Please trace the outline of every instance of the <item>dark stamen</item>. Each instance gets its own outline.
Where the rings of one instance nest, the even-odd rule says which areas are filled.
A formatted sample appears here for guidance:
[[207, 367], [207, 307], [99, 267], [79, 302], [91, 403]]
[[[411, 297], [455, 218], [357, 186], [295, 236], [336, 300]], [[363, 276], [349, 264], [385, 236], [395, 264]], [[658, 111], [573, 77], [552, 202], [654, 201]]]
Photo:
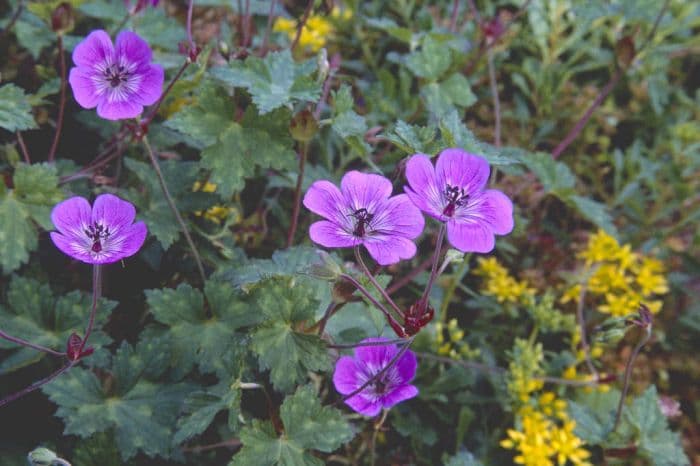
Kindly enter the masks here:
[[443, 215], [448, 217], [452, 217], [455, 213], [455, 211], [458, 206], [462, 206], [466, 204], [470, 196], [465, 192], [463, 188], [454, 187], [449, 185], [447, 185], [445, 189], [444, 196], [448, 203], [443, 210]]
[[369, 213], [366, 208], [360, 208], [351, 214], [357, 221], [355, 229], [353, 233], [356, 236], [360, 237], [364, 237], [366, 233], [366, 228], [372, 220], [374, 218], [374, 214]]

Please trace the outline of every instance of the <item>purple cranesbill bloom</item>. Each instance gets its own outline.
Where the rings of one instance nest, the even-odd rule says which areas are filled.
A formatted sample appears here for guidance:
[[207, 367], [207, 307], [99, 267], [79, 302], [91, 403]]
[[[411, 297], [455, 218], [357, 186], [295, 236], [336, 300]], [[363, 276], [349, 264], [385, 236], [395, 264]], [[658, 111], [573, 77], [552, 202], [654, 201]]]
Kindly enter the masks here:
[[52, 241], [62, 252], [73, 258], [89, 264], [103, 264], [112, 263], [133, 255], [141, 248], [148, 233], [144, 222], [133, 223], [135, 218], [135, 209], [132, 204], [111, 194], [103, 194], [97, 197], [92, 207], [86, 199], [78, 196], [70, 198], [56, 205], [51, 214], [51, 219], [57, 231], [50, 233]]
[[490, 173], [490, 167], [485, 159], [457, 148], [451, 148], [442, 150], [434, 167], [429, 156], [422, 154], [415, 154], [407, 161], [406, 174], [409, 186], [405, 186], [405, 192], [416, 206], [425, 213], [442, 222], [446, 223], [448, 239], [451, 245], [463, 252], [488, 253], [495, 247], [495, 235], [504, 235], [510, 233], [514, 227], [512, 201], [499, 190], [485, 189]]
[[98, 116], [111, 120], [133, 118], [142, 113], [144, 106], [154, 104], [161, 97], [164, 78], [164, 71], [160, 65], [151, 63], [152, 53], [149, 45], [134, 32], [124, 31], [119, 34], [114, 46], [109, 36], [104, 30], [97, 30], [92, 32], [75, 47], [72, 57], [76, 66], [70, 70], [69, 80], [76, 100], [81, 106], [88, 109], [96, 107]]
[[[417, 366], [416, 355], [408, 349], [391, 367], [359, 393], [347, 399], [345, 403], [358, 413], [367, 416], [375, 416], [384, 408], [389, 408], [402, 401], [415, 397], [418, 393], [417, 387], [408, 383], [414, 378]], [[400, 350], [393, 344], [383, 344], [374, 346], [360, 346], [355, 348], [354, 357], [344, 356], [339, 359], [336, 364], [333, 379], [336, 390], [345, 396], [354, 392], [388, 365]], [[386, 338], [381, 337], [364, 339], [361, 343], [386, 342]]]
[[303, 202], [307, 208], [326, 219], [312, 224], [309, 231], [311, 239], [318, 244], [327, 247], [352, 247], [362, 244], [380, 265], [394, 264], [402, 259], [409, 259], [415, 255], [416, 247], [412, 240], [422, 232], [425, 219], [405, 194], [390, 197], [392, 192], [392, 183], [383, 176], [350, 171], [342, 177], [340, 190], [332, 182], [320, 180], [313, 183], [305, 195]]

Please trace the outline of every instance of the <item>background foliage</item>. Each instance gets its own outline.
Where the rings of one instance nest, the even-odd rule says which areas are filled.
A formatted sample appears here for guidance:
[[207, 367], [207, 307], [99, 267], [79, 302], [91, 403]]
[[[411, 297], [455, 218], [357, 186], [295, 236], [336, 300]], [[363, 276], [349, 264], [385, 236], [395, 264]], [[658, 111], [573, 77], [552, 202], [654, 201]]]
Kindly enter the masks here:
[[[97, 352], [40, 390], [0, 409], [0, 455], [4, 464], [23, 464], [27, 453], [41, 444], [76, 465], [161, 464], [495, 464], [583, 464], [617, 464], [683, 465], [700, 462], [700, 367], [696, 359], [700, 329], [700, 196], [699, 50], [700, 4], [678, 0], [346, 1], [195, 1], [192, 33], [202, 52], [174, 84], [150, 125], [148, 136], [159, 157], [166, 181], [202, 255], [208, 277], [202, 284], [190, 251], [130, 123], [102, 121], [68, 96], [55, 162], [48, 159], [61, 99], [58, 35], [50, 26], [59, 1], [6, 0], [0, 4], [0, 270], [0, 330], [61, 351], [70, 332], [81, 332], [89, 310], [90, 269], [61, 255], [48, 240], [50, 207], [67, 196], [111, 192], [132, 201], [151, 232], [139, 255], [107, 268], [93, 344]], [[349, 169], [382, 172], [402, 190], [404, 157], [419, 152], [434, 155], [447, 146], [482, 154], [492, 165], [492, 182], [515, 201], [516, 231], [496, 243], [495, 260], [455, 254], [430, 296], [438, 315], [412, 345], [419, 355], [418, 397], [393, 408], [385, 421], [363, 419], [346, 408], [330, 382], [333, 364], [342, 351], [328, 347], [392, 333], [377, 310], [333, 280], [338, 269], [363, 280], [347, 251], [334, 251], [324, 271], [306, 233], [313, 216], [302, 209], [294, 232], [294, 193], [320, 178], [336, 181]], [[170, 0], [141, 9], [119, 0], [69, 0], [71, 14], [60, 33], [70, 68], [70, 50], [92, 29], [132, 29], [148, 41], [171, 79], [186, 60], [178, 45], [186, 42], [186, 3]], [[428, 220], [415, 259], [381, 270], [379, 278], [403, 307], [416, 302], [425, 283], [438, 225]], [[11, 394], [61, 366], [57, 359], [0, 339], [0, 396]], [[654, 306], [653, 336], [633, 365], [629, 394], [617, 428], [611, 433], [627, 362], [642, 333], [628, 320], [641, 300]], [[585, 313], [590, 349], [576, 319], [577, 307]], [[532, 439], [546, 439], [541, 459], [527, 446]], [[323, 327], [318, 324], [330, 304], [340, 309]], [[608, 383], [596, 383], [591, 367]]]

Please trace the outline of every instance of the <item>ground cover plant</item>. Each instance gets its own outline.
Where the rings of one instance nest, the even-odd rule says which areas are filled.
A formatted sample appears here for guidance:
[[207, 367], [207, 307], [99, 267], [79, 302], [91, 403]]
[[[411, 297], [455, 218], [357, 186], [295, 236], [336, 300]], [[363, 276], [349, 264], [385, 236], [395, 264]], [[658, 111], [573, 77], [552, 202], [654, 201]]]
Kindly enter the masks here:
[[5, 0], [0, 5], [0, 453], [2, 465], [389, 465], [687, 465], [700, 463], [700, 366], [696, 358], [700, 333], [700, 179], [699, 4], [677, 0], [311, 1]]

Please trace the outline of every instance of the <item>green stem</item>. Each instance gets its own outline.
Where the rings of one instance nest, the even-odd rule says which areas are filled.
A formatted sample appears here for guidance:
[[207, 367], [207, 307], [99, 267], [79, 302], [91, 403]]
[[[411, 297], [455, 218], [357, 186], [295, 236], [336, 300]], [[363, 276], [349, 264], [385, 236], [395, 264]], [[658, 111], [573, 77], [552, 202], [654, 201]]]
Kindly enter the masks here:
[[142, 140], [147, 150], [150, 160], [158, 179], [163, 194], [169, 206], [184, 234], [187, 242], [195, 259], [198, 271], [203, 286], [206, 280], [206, 276], [200, 255], [196, 247], [185, 222], [179, 211], [167, 186], [165, 179], [155, 155], [148, 141], [148, 137], [144, 135]]

